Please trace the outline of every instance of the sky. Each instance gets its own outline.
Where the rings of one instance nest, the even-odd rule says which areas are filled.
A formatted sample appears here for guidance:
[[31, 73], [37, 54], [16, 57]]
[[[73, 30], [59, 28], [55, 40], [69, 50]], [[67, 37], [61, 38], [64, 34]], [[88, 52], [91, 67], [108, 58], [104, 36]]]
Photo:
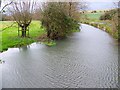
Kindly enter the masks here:
[[[113, 2], [117, 2], [120, 1], [120, 0], [82, 0], [83, 1], [88, 3], [88, 10], [103, 10], [115, 8], [115, 6]], [[81, 1], [81, 0], [48, 0], [51, 1], [51, 2], [55, 1], [53, 2], [58, 1], [66, 2], [69, 1], [77, 2]], [[46, 0], [35, 0], [38, 1], [42, 1], [40, 2], [48, 1]], [[10, 0], [6, 0], [4, 1], [8, 1]], [[25, 0], [23, 0], [23, 1], [24, 1]], [[3, 5], [4, 7], [4, 4]]]
[[[88, 10], [103, 10], [115, 8], [115, 6], [113, 2], [117, 2], [120, 1], [120, 0], [48, 0], [52, 2], [59, 1], [66, 2], [70, 1], [75, 2], [83, 1], [88, 3]], [[47, 0], [36, 0], [38, 1], [42, 1], [43, 2]]]
[[120, 0], [83, 0], [89, 3], [88, 4], [89, 10], [102, 10], [111, 9], [119, 6], [115, 6], [114, 2], [119, 2]]
[[88, 4], [89, 10], [103, 10], [115, 8], [115, 4], [112, 2], [89, 2], [89, 6]]

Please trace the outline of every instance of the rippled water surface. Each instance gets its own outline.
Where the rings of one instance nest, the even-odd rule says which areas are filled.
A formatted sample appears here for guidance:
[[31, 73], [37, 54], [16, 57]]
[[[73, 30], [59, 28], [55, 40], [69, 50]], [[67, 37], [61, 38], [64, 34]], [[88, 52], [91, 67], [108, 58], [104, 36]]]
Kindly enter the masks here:
[[75, 33], [67, 38], [63, 40], [57, 41], [57, 45], [52, 47], [50, 47], [43, 45], [39, 43], [34, 43], [26, 47], [18, 48], [12, 48], [7, 51], [2, 53], [1, 56], [2, 60], [5, 60], [5, 62], [2, 66], [2, 87], [5, 88], [55, 88], [61, 88], [66, 87], [73, 88], [77, 87], [84, 88], [110, 88], [110, 87], [114, 88], [117, 86], [118, 80], [118, 47], [115, 40], [110, 36], [106, 33], [98, 29], [88, 25], [82, 24], [82, 31], [80, 32]]

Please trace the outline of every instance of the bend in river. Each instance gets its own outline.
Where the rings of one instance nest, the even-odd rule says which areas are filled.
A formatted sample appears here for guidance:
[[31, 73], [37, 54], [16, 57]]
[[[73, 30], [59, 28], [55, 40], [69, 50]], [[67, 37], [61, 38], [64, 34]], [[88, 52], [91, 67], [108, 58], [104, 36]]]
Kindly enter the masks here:
[[2, 87], [5, 88], [58, 88], [68, 88], [66, 87], [73, 88], [116, 88], [118, 83], [118, 47], [115, 40], [105, 32], [103, 31], [88, 25], [84, 24], [82, 24], [82, 30], [69, 36], [66, 39], [57, 41], [57, 45], [52, 47], [50, 47], [43, 45], [39, 43], [34, 43], [28, 46], [19, 48], [12, 48], [5, 52], [1, 53], [1, 59], [6, 61], [2, 65]]

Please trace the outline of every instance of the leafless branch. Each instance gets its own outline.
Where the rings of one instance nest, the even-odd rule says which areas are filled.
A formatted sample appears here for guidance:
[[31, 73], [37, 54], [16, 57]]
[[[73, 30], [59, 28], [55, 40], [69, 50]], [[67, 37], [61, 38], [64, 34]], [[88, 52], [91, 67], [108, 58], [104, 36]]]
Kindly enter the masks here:
[[13, 3], [13, 1], [11, 1], [11, 2], [3, 6], [0, 12], [0, 13], [4, 13], [3, 12], [5, 8]]
[[15, 24], [17, 23], [15, 22], [10, 25], [6, 27], [1, 30], [0, 31], [1, 32], [7, 29], [8, 28], [13, 27], [14, 23]]

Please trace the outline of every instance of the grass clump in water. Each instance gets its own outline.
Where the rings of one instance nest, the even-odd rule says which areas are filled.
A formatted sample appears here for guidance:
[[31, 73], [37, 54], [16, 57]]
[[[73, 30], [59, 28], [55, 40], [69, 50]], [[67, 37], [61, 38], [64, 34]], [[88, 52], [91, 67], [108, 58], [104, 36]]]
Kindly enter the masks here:
[[46, 45], [49, 46], [55, 46], [56, 44], [56, 42], [52, 40], [48, 41], [46, 41], [42, 43]]

